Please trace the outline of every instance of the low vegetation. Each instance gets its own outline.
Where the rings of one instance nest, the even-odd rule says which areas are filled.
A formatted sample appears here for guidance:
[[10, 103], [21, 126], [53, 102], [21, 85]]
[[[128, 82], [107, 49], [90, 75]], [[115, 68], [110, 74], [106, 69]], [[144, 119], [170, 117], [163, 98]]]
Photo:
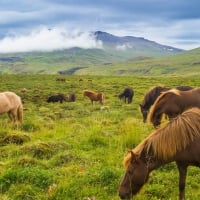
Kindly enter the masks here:
[[[142, 123], [142, 116], [139, 110], [139, 104], [148, 90], [157, 85], [165, 85], [170, 87], [174, 87], [180, 85], [189, 85], [195, 87], [200, 86], [200, 80], [198, 76], [181, 76], [146, 77], [114, 76], [110, 77], [104, 76], [63, 76], [67, 81], [56, 81], [59, 75], [2, 75], [0, 85], [2, 91], [11, 91], [15, 92], [22, 97], [24, 104], [24, 121], [22, 125], [15, 125], [10, 123], [6, 114], [1, 115], [0, 120], [0, 200], [7, 200], [119, 200], [118, 193], [119, 184], [124, 174], [123, 159], [129, 149], [133, 148], [145, 137], [153, 130], [153, 125]], [[171, 163], [153, 172], [148, 182], [134, 199], [141, 200], [177, 199], [178, 193], [178, 172], [174, 163]], [[198, 177], [199, 169], [191, 166], [188, 171], [186, 190], [186, 197], [193, 200], [198, 199], [200, 194], [199, 189], [200, 182]], [[92, 106], [88, 98], [83, 98], [82, 92], [85, 88], [105, 93], [106, 98], [103, 106], [96, 102]], [[47, 96], [60, 93], [67, 94], [76, 93], [76, 102], [52, 103], [46, 103]], [[131, 104], [126, 104], [117, 97], [127, 85], [131, 87], [135, 90], [135, 95]]]
[[83, 75], [122, 76], [120, 75], [129, 76], [145, 76], [174, 75], [189, 76], [200, 75], [200, 61], [199, 57], [200, 53], [200, 48], [189, 51], [178, 52], [170, 54], [161, 55], [157, 54], [151, 49], [150, 52], [147, 48], [147, 52], [137, 52], [137, 48], [133, 51], [127, 50], [128, 56], [122, 56], [125, 52], [121, 51], [115, 54], [113, 49], [109, 49], [105, 52], [99, 49], [91, 49], [85, 50], [77, 48], [68, 50], [49, 52], [39, 52], [11, 54], [0, 54], [0, 74], [48, 74]]

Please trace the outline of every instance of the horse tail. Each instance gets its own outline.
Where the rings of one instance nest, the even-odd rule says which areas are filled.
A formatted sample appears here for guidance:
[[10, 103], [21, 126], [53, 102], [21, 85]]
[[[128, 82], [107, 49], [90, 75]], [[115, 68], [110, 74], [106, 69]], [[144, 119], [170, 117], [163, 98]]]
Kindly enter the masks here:
[[103, 103], [104, 105], [105, 97], [104, 93], [100, 93], [101, 95], [101, 101], [100, 99], [102, 105]]
[[23, 119], [23, 105], [20, 101], [20, 103], [17, 110], [17, 118], [20, 123], [22, 123]]

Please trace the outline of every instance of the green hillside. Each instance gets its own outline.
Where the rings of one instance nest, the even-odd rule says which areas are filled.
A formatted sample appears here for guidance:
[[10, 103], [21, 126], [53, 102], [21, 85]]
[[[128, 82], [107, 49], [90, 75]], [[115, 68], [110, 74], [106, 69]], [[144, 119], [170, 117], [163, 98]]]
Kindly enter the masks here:
[[143, 58], [139, 60], [136, 59], [125, 62], [114, 64], [108, 67], [106, 66], [97, 66], [97, 67], [81, 69], [76, 72], [76, 74], [87, 74], [100, 75], [98, 74], [105, 75], [143, 75], [147, 76], [156, 75], [200, 75], [200, 48], [181, 53], [177, 55], [165, 57], [157, 58]]
[[0, 55], [0, 74], [55, 74], [88, 75], [149, 75], [164, 75], [168, 74], [181, 75], [199, 75], [200, 71], [200, 48], [189, 51], [187, 51], [173, 55], [162, 56], [152, 52], [152, 55], [143, 52], [143, 56], [139, 53], [130, 59], [131, 56], [126, 53], [120, 56], [112, 49], [106, 51], [99, 49], [91, 49], [85, 50], [78, 48], [60, 51], [49, 52], [31, 53]]

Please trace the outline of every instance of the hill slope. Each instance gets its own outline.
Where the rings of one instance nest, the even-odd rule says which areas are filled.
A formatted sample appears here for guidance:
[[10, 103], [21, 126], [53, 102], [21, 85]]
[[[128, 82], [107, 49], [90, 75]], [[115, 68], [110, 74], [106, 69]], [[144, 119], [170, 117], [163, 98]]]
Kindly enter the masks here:
[[109, 67], [105, 66], [99, 66], [91, 68], [79, 69], [81, 70], [76, 71], [76, 74], [80, 74], [101, 75], [136, 75], [148, 75], [146, 76], [155, 75], [181, 75], [186, 76], [184, 75], [190, 76], [195, 75], [200, 76], [200, 48], [198, 48], [193, 50], [184, 52], [180, 54], [166, 57], [158, 58], [147, 58], [135, 59], [111, 65]]
[[58, 73], [65, 74], [71, 74], [78, 73], [79, 70], [86, 69], [86, 70], [91, 67], [99, 66], [108, 67], [114, 64], [125, 61], [135, 59], [133, 60], [143, 59], [147, 57], [165, 57], [170, 55], [174, 55], [182, 52], [182, 50], [175, 48], [163, 45], [157, 43], [143, 38], [139, 38], [130, 36], [121, 37], [115, 36], [111, 34], [99, 31], [91, 33], [96, 39], [101, 42], [103, 48], [97, 49], [83, 49], [75, 47], [74, 48], [57, 51], [49, 52], [34, 52], [28, 53], [6, 54], [0, 54], [0, 73], [37, 73], [54, 74]]

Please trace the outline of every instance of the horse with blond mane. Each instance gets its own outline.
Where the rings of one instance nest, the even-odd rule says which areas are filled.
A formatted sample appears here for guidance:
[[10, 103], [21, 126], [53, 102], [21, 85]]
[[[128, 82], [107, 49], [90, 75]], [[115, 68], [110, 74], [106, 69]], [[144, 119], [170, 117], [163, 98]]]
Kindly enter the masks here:
[[10, 122], [15, 122], [20, 121], [18, 122], [22, 123], [23, 117], [23, 107], [21, 98], [13, 92], [12, 92], [6, 91], [8, 92], [4, 92], [0, 93], [0, 114], [6, 113], [7, 111], [10, 120], [12, 121]]
[[[141, 113], [142, 113], [143, 118], [143, 122], [146, 123], [147, 117], [148, 114], [151, 107], [154, 103], [158, 97], [161, 93], [169, 90], [173, 88], [171, 88], [162, 86], [155, 86], [146, 93], [141, 103], [139, 104]], [[182, 91], [185, 91], [193, 89], [191, 86], [178, 86], [174, 88], [180, 90]]]
[[137, 194], [145, 183], [148, 181], [149, 175], [153, 170], [158, 168], [164, 165], [175, 161], [178, 168], [179, 174], [179, 200], [185, 200], [185, 184], [187, 172], [187, 169], [189, 165], [200, 167], [200, 108], [192, 108], [187, 110], [175, 118], [171, 121], [165, 126], [152, 132], [147, 138], [143, 140], [140, 144], [130, 151], [124, 159], [124, 164], [126, 168], [125, 175], [120, 185], [119, 190], [119, 195], [121, 199], [131, 199], [133, 195]]
[[84, 98], [85, 96], [89, 98], [92, 104], [93, 104], [94, 101], [99, 101], [100, 104], [103, 104], [104, 102], [105, 97], [104, 93], [100, 92], [96, 92], [89, 90], [84, 90], [83, 93]]
[[169, 119], [171, 119], [182, 113], [184, 111], [192, 107], [199, 107], [200, 109], [200, 88], [196, 88], [191, 90], [186, 91], [182, 91], [174, 89], [164, 92], [159, 96], [151, 108], [148, 117], [149, 121], [156, 127], [160, 125], [161, 123], [162, 116], [163, 114], [167, 115]]

